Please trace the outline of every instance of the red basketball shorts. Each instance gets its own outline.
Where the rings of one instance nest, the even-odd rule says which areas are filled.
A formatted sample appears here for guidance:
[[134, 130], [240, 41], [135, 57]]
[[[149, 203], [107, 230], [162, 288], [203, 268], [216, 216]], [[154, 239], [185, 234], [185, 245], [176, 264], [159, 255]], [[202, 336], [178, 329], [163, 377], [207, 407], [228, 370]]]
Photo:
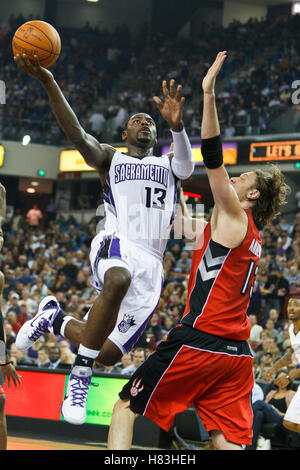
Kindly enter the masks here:
[[156, 423], [163, 429], [168, 431], [173, 423], [176, 414], [194, 406], [208, 432], [214, 430], [220, 430], [227, 440], [239, 444], [250, 445], [252, 441], [252, 425], [253, 417], [251, 403], [251, 394], [254, 383], [253, 372], [253, 359], [247, 342], [229, 340], [202, 332], [185, 325], [181, 325], [171, 331], [167, 341], [162, 342], [157, 349], [139, 368], [124, 387], [120, 394], [120, 398], [126, 400], [130, 399], [130, 408], [136, 413], [143, 415]]

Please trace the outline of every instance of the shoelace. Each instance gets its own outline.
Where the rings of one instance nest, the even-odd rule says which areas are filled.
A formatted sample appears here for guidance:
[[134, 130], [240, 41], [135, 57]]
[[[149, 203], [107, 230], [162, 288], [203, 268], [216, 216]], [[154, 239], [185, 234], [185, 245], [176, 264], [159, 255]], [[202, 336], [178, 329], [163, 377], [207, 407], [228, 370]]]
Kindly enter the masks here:
[[32, 341], [36, 341], [42, 334], [50, 332], [49, 331], [49, 321], [44, 318], [42, 319], [41, 319], [31, 336], [28, 338]]
[[71, 391], [71, 406], [77, 406], [84, 407], [87, 395], [91, 381], [91, 377], [85, 377], [87, 378], [79, 377], [75, 376], [77, 375], [73, 375], [72, 379], [71, 379], [73, 383], [72, 382], [70, 387]]

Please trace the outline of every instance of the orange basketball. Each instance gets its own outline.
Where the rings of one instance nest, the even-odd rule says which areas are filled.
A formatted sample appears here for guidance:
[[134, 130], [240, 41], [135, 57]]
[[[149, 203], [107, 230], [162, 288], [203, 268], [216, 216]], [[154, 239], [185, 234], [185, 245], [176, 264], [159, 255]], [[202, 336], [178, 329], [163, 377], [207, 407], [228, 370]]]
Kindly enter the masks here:
[[38, 20], [28, 21], [18, 28], [14, 35], [12, 43], [13, 54], [25, 54], [29, 57], [30, 61], [34, 63], [34, 55], [38, 56], [41, 66], [47, 68], [53, 64], [56, 61], [60, 54], [61, 48], [61, 42], [59, 34], [54, 27], [46, 22]]

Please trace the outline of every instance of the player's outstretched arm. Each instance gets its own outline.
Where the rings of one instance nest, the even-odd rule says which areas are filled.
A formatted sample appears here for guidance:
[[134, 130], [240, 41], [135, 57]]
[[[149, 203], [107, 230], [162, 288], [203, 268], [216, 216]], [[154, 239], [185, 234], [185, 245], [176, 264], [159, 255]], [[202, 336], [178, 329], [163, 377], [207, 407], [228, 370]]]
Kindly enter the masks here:
[[167, 122], [170, 128], [174, 145], [174, 149], [171, 161], [172, 170], [176, 177], [183, 180], [191, 176], [193, 172], [195, 163], [194, 163], [191, 146], [183, 124], [183, 108], [185, 99], [181, 95], [181, 85], [178, 85], [175, 91], [175, 80], [170, 81], [169, 90], [165, 79], [162, 83], [163, 102], [157, 95], [153, 97], [154, 102], [156, 103], [162, 116]]
[[220, 135], [220, 130], [215, 99], [215, 86], [216, 78], [226, 58], [226, 51], [219, 52], [214, 62], [208, 71], [202, 82], [203, 94], [203, 113], [201, 130], [202, 148], [202, 153], [215, 203], [217, 209], [221, 209], [228, 213], [229, 215], [239, 217], [243, 212], [237, 195], [230, 182], [228, 174], [224, 166], [223, 162], [222, 143]]
[[206, 227], [207, 223], [204, 217], [193, 217], [188, 208], [186, 204], [184, 199], [184, 195], [182, 189], [180, 191], [180, 196], [179, 205], [173, 225], [175, 238], [181, 239], [183, 235], [188, 241], [195, 241], [199, 239], [202, 235]]
[[40, 66], [39, 61], [37, 56], [35, 56], [36, 63], [32, 64], [26, 54], [21, 55], [17, 54], [14, 59], [19, 68], [33, 78], [39, 80], [47, 92], [52, 110], [60, 127], [67, 137], [73, 144], [77, 150], [81, 153], [88, 165], [96, 169], [100, 172], [107, 171], [110, 165], [111, 159], [115, 151], [113, 147], [105, 144], [101, 144], [92, 136], [84, 131], [71, 107], [64, 96], [53, 75], [50, 71], [45, 68]]

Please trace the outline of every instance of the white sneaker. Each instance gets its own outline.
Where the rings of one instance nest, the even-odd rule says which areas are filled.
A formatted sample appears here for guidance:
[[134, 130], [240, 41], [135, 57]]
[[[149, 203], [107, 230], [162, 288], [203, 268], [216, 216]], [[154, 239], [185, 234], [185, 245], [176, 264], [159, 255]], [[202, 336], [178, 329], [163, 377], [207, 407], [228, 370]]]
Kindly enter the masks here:
[[61, 411], [64, 419], [68, 422], [74, 425], [80, 425], [84, 423], [86, 419], [86, 403], [89, 387], [91, 383], [92, 371], [91, 367], [77, 366], [73, 366], [69, 378], [66, 393], [62, 404]]
[[24, 323], [17, 335], [16, 341], [16, 345], [17, 349], [21, 350], [25, 350], [34, 344], [40, 336], [46, 333], [53, 332], [52, 326], [55, 319], [60, 310], [60, 306], [58, 300], [53, 296], [47, 296], [40, 302], [38, 311], [34, 318], [31, 319]]

